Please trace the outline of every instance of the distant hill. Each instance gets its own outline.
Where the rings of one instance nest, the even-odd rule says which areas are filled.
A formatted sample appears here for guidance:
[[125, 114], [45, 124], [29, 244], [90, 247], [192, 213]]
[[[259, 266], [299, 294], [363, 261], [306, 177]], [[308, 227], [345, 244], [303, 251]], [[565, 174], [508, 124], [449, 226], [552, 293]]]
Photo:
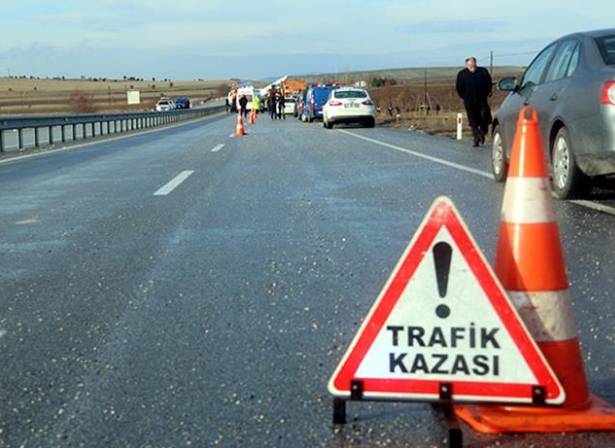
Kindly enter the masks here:
[[[358, 81], [363, 80], [368, 81], [374, 78], [381, 78], [394, 79], [400, 82], [408, 82], [410, 83], [423, 80], [426, 73], [429, 81], [450, 79], [455, 77], [461, 67], [426, 67], [422, 68], [417, 67], [413, 68], [406, 68], [384, 69], [361, 71], [353, 71], [336, 73], [307, 74], [291, 76], [304, 79], [308, 82], [315, 83], [331, 80]], [[502, 75], [513, 75], [523, 73], [524, 67], [518, 66], [495, 66], [493, 71], [495, 76]]]

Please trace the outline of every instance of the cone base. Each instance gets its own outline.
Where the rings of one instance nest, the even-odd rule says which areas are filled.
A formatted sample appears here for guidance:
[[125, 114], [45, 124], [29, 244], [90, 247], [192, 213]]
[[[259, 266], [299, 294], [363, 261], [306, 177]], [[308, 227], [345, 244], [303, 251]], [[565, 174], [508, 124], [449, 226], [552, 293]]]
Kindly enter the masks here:
[[489, 405], [454, 405], [455, 415], [476, 431], [482, 433], [516, 433], [537, 432], [541, 433], [556, 432], [605, 431], [615, 431], [615, 407], [598, 397], [591, 395], [587, 403], [583, 406], [575, 409], [552, 407], [511, 406]]

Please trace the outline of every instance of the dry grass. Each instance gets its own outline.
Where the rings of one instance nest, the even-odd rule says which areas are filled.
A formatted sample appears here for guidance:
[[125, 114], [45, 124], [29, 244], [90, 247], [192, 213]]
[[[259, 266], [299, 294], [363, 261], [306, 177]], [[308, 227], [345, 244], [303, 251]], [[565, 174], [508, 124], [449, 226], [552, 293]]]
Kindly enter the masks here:
[[[370, 89], [370, 94], [379, 108], [378, 124], [396, 127], [412, 128], [436, 135], [444, 135], [454, 138], [456, 134], [456, 116], [458, 112], [464, 112], [464, 135], [470, 136], [463, 104], [455, 90], [455, 78], [436, 81], [427, 84], [427, 89], [422, 81], [409, 82], [403, 85], [389, 86]], [[490, 100], [491, 108], [495, 111], [506, 97], [506, 93], [495, 90]], [[507, 74], [503, 73], [493, 81], [496, 81]]]
[[[77, 109], [82, 110], [86, 109], [101, 112], [119, 112], [151, 110], [159, 97], [164, 95], [172, 97], [183, 95], [190, 97], [193, 102], [198, 103], [218, 96], [221, 84], [227, 85], [229, 81], [174, 81], [170, 82], [152, 81], [119, 81], [58, 80], [37, 80], [0, 78], [0, 115], [43, 114], [60, 114], [73, 112]], [[128, 105], [126, 101], [126, 90], [130, 88], [135, 88], [141, 91], [141, 104], [135, 105]], [[82, 98], [80, 107], [75, 107], [75, 98], [70, 98], [76, 90], [88, 104], [84, 107]]]

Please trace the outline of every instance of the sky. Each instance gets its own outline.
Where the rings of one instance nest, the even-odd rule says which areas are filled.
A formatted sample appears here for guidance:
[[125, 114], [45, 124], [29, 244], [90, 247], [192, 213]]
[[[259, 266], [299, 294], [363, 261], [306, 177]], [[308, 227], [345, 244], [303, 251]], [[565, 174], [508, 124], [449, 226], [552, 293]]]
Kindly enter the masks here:
[[613, 27], [612, 0], [557, 1], [547, 0], [517, 0], [506, 3], [489, 0], [314, 0], [299, 3], [285, 0], [238, 1], [220, 0], [0, 0], [0, 77], [10, 73], [40, 76], [95, 77], [120, 78], [125, 75], [147, 78], [196, 79], [265, 79], [282, 75], [409, 67], [459, 66], [467, 55], [475, 55], [487, 65], [489, 52], [493, 51], [496, 65], [526, 65], [537, 51], [555, 38], [571, 32]]

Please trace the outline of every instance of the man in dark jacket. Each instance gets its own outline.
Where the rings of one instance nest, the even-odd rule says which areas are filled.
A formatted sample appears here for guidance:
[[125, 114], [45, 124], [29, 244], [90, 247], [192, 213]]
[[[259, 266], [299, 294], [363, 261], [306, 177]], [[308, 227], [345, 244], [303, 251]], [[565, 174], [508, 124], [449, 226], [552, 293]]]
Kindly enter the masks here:
[[492, 91], [492, 80], [490, 74], [485, 68], [477, 66], [475, 57], [470, 57], [466, 59], [466, 68], [462, 70], [458, 73], [456, 84], [456, 88], [458, 95], [463, 99], [467, 114], [469, 123], [472, 128], [474, 147], [478, 147], [480, 143], [484, 144], [486, 135], [492, 120], [488, 99]]
[[282, 92], [281, 91], [277, 99], [278, 117], [278, 119], [286, 119], [285, 112], [285, 98]]
[[276, 93], [275, 89], [271, 89], [269, 93], [268, 104], [268, 108], [271, 120], [275, 120], [277, 117], [277, 106]]
[[239, 100], [240, 110], [241, 115], [245, 118], [243, 119], [247, 118], [247, 106], [248, 100], [246, 96], [244, 95], [242, 95]]

